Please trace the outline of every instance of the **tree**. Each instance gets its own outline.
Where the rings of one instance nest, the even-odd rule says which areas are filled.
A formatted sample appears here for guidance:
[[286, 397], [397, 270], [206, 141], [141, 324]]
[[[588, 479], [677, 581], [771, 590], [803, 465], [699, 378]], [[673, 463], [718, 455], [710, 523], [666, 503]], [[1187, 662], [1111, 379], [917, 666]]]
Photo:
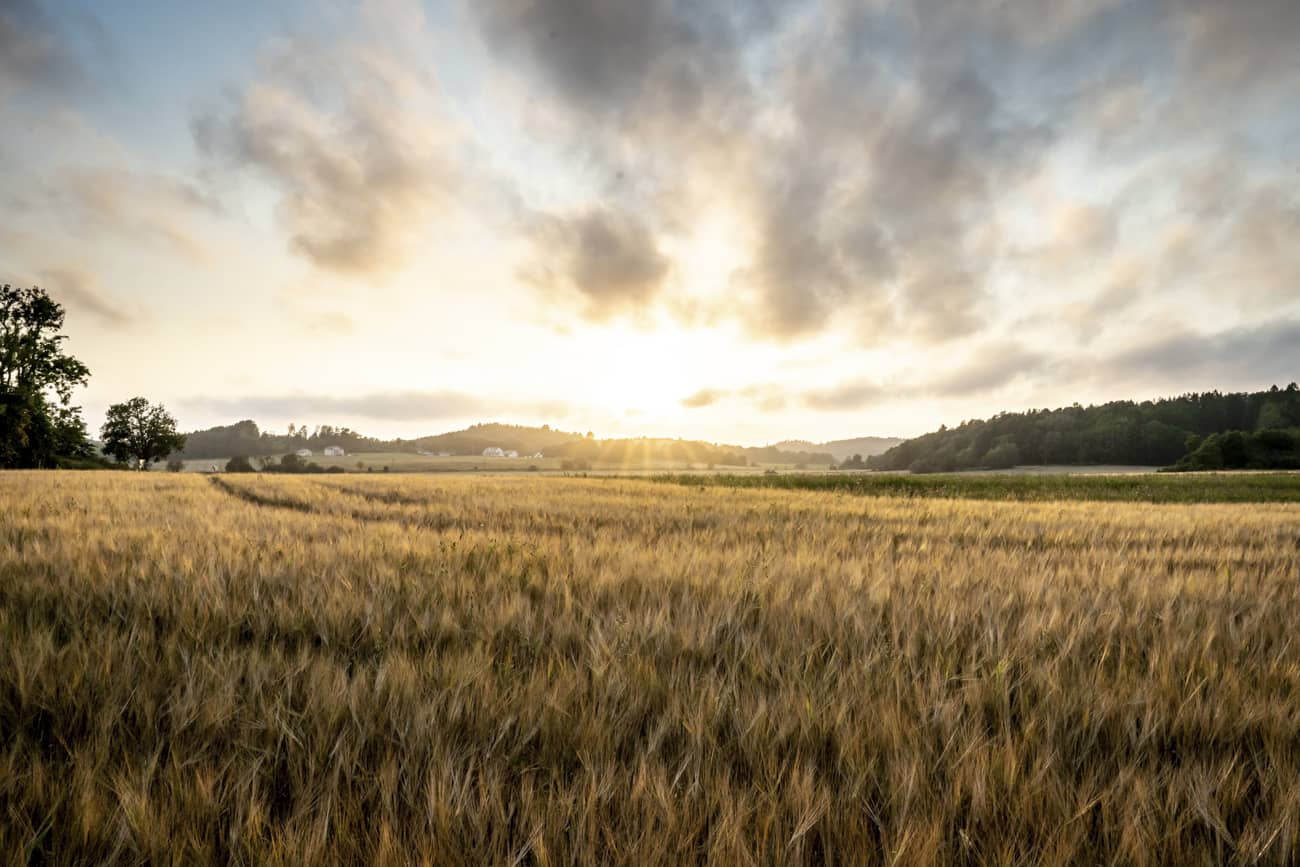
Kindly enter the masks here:
[[169, 459], [166, 466], [167, 471], [172, 472], [180, 472], [184, 470], [185, 464], [184, 460], [178, 455], [176, 455]]
[[1282, 407], [1279, 403], [1270, 401], [1262, 406], [1258, 414], [1254, 430], [1280, 429], [1288, 427], [1288, 420]]
[[69, 405], [73, 389], [89, 380], [89, 370], [79, 361], [62, 350], [64, 309], [39, 287], [16, 288], [6, 284], [0, 287], [0, 467], [53, 467], [57, 457], [86, 457], [92, 453], [78, 409]]
[[153, 406], [143, 397], [136, 397], [128, 401], [110, 406], [106, 414], [106, 420], [101, 432], [105, 452], [121, 462], [140, 462], [141, 468], [146, 470], [150, 463], [160, 460], [184, 447], [186, 436], [177, 432], [175, 419], [161, 405]]

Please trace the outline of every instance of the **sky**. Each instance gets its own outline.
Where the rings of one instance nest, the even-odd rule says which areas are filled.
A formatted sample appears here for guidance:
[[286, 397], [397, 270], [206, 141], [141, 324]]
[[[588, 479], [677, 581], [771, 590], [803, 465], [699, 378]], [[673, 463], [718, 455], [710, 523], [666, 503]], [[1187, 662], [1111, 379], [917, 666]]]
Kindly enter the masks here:
[[483, 421], [541, 424], [611, 436], [674, 436], [745, 444], [920, 433], [1000, 411], [1285, 384], [1300, 377], [1300, 9], [1294, 0], [473, 0], [326, 2], [0, 1], [0, 282], [44, 287], [66, 307], [67, 349], [91, 368], [91, 382], [75, 396], [95, 431], [107, 405], [139, 394], [164, 403], [186, 430], [254, 418], [265, 430], [326, 423], [381, 436], [419, 436]]

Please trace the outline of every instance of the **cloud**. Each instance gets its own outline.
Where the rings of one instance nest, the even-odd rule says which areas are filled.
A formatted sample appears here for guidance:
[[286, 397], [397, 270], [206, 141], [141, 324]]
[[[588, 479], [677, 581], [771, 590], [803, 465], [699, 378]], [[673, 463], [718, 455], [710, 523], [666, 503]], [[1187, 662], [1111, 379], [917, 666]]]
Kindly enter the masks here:
[[700, 408], [710, 406], [716, 403], [721, 399], [726, 396], [726, 392], [715, 389], [706, 388], [698, 391], [682, 399], [681, 406], [688, 408]]
[[941, 375], [924, 386], [924, 393], [941, 397], [962, 397], [994, 390], [1022, 377], [1041, 372], [1052, 360], [1043, 353], [1025, 348], [1014, 343], [984, 347], [967, 363], [952, 372]]
[[1019, 379], [1039, 376], [1054, 369], [1052, 358], [1044, 353], [1026, 348], [1013, 341], [982, 346], [952, 370], [932, 369], [888, 384], [865, 379], [851, 380], [832, 387], [805, 391], [801, 396], [802, 405], [820, 411], [845, 411], [862, 409], [891, 402], [933, 398], [964, 398], [991, 392]]
[[[871, 344], [896, 341], [939, 345], [978, 334], [996, 341], [1017, 317], [1003, 301], [1017, 287], [1031, 286], [1048, 317], [1086, 319], [1071, 335], [1088, 342], [1105, 333], [1142, 294], [1162, 290], [1211, 296], [1227, 282], [1243, 300], [1286, 301], [1296, 285], [1294, 166], [1251, 173], [1226, 201], [1234, 203], [1226, 220], [1204, 211], [1189, 222], [1200, 251], [1163, 247], [1169, 219], [1149, 230], [1169, 194], [1196, 183], [1190, 155], [1274, 150], [1300, 31], [1300, 6], [1289, 0], [1165, 0], [1148, 4], [1111, 0], [1065, 0], [1048, 4], [1019, 0], [908, 0], [898, 3], [794, 2], [687, 4], [665, 0], [623, 4], [589, 0], [485, 0], [472, 6], [496, 60], [545, 115], [556, 147], [594, 178], [600, 208], [637, 215], [646, 249], [679, 250], [665, 239], [689, 238], [697, 213], [719, 206], [744, 226], [746, 263], [735, 271], [721, 304], [689, 285], [649, 284], [617, 296], [619, 312], [656, 307], [691, 324], [735, 319], [759, 339], [795, 342], [839, 329]], [[1068, 180], [1056, 210], [1040, 213], [1041, 189], [1078, 172], [1097, 182], [1096, 190]], [[1222, 87], [1202, 99], [1198, 81], [1232, 82], [1241, 99]], [[567, 250], [540, 257], [563, 276]], [[1045, 236], [1038, 248], [1025, 250], [1025, 232]], [[592, 299], [569, 293], [579, 306]]]
[[566, 403], [555, 401], [496, 401], [476, 395], [451, 390], [433, 391], [408, 390], [404, 391], [383, 391], [351, 395], [334, 395], [299, 393], [265, 396], [192, 398], [184, 402], [189, 409], [229, 417], [295, 418], [358, 418], [379, 421], [431, 421], [464, 419], [469, 417], [509, 412], [549, 417], [565, 416], [571, 409]]
[[1300, 322], [1287, 320], [1234, 328], [1215, 333], [1180, 332], [1157, 338], [1113, 354], [1085, 368], [1086, 374], [1100, 381], [1139, 381], [1185, 385], [1190, 382], [1202, 382], [1207, 387], [1230, 387], [1234, 385], [1259, 385], [1294, 381], [1300, 366]]
[[1172, 0], [1175, 28], [1182, 39], [1183, 61], [1189, 72], [1203, 83], [1212, 83], [1223, 89], [1236, 89], [1237, 94], [1271, 84], [1283, 89], [1300, 80], [1300, 73], [1295, 60], [1296, 45], [1300, 43], [1300, 6], [1291, 0], [1237, 0], [1228, 4], [1217, 0]]
[[840, 411], [860, 409], [874, 404], [891, 401], [899, 396], [896, 392], [877, 383], [865, 380], [857, 380], [829, 388], [806, 391], [802, 396], [802, 402], [806, 407], [820, 411]]
[[[735, 273], [739, 315], [754, 335], [779, 340], [799, 339], [848, 321], [870, 324], [869, 333], [939, 342], [979, 329], [991, 257], [982, 220], [1007, 188], [1032, 172], [1052, 135], [1047, 126], [1018, 112], [985, 78], [972, 60], [957, 55], [942, 63], [890, 56], [892, 42], [905, 37], [924, 49], [937, 13], [917, 3], [917, 17], [877, 6], [721, 3], [702, 6], [655, 0], [634, 4], [555, 0], [526, 3], [491, 1], [474, 5], [497, 56], [537, 76], [567, 123], [574, 149], [615, 173], [635, 178], [628, 206], [649, 210], [648, 226], [689, 227], [692, 209], [722, 201], [741, 212], [753, 231], [752, 261]], [[653, 305], [659, 295], [645, 292], [632, 300]]]
[[604, 0], [482, 0], [472, 5], [488, 40], [501, 56], [518, 60], [586, 118], [637, 125], [650, 114], [679, 117], [703, 110], [715, 90], [739, 79], [738, 54], [743, 48], [742, 31], [757, 29], [770, 19], [760, 8], [774, 3], [687, 4], [661, 0], [627, 3]]
[[81, 80], [82, 70], [55, 25], [41, 6], [33, 0], [0, 0], [0, 99], [10, 91], [62, 89]]
[[62, 170], [45, 187], [45, 200], [65, 218], [87, 230], [132, 240], [163, 248], [176, 255], [197, 264], [209, 263], [212, 253], [200, 230], [193, 225], [193, 218], [199, 215], [212, 216], [221, 213], [220, 205], [199, 186], [185, 178], [112, 166], [74, 166]]
[[462, 172], [459, 136], [420, 40], [429, 28], [414, 4], [371, 4], [354, 37], [338, 44], [322, 44], [302, 36], [269, 47], [256, 79], [243, 88], [231, 106], [199, 115], [192, 126], [198, 147], [214, 163], [252, 172], [271, 186], [278, 197], [278, 216], [292, 250], [321, 269], [349, 274], [382, 274], [406, 263], [423, 230], [453, 210]]
[[124, 328], [144, 318], [145, 314], [138, 311], [132, 312], [120, 302], [112, 298], [101, 289], [94, 274], [75, 267], [52, 267], [44, 270], [41, 275], [43, 281], [49, 288], [53, 296], [75, 313], [83, 313], [114, 329]]
[[659, 250], [653, 236], [646, 225], [631, 215], [602, 208], [596, 208], [573, 216], [563, 217], [544, 215], [535, 220], [531, 231], [537, 258], [524, 275], [549, 295], [574, 293], [583, 299], [585, 316], [600, 321], [620, 312], [644, 309], [660, 292], [670, 271], [670, 262]]
[[743, 401], [758, 411], [768, 413], [784, 410], [788, 402], [786, 390], [777, 385], [767, 384], [755, 384], [734, 390], [714, 388], [704, 388], [682, 399], [681, 403], [683, 407], [694, 409], [702, 408], [729, 401]]

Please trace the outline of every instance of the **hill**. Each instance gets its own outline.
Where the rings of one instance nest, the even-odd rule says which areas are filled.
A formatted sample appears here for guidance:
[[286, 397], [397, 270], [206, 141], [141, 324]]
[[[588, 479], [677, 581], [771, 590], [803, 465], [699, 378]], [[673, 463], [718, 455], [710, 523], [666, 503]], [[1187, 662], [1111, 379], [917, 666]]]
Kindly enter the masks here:
[[776, 443], [772, 448], [789, 452], [819, 452], [831, 454], [836, 460], [842, 461], [857, 455], [868, 457], [876, 456], [904, 442], [903, 438], [866, 436], [862, 437], [817, 443], [799, 440], [789, 440]]
[[[872, 469], [938, 472], [972, 469], [1000, 469], [1022, 464], [1092, 465], [1099, 464], [1165, 466], [1181, 462], [1184, 469], [1285, 468], [1295, 461], [1294, 449], [1284, 448], [1288, 429], [1300, 426], [1300, 388], [1293, 382], [1287, 388], [1247, 393], [1193, 393], [1143, 402], [1117, 401], [1102, 404], [999, 414], [989, 419], [967, 421], [955, 428], [946, 428], [906, 441], [869, 460]], [[1280, 432], [1262, 438], [1246, 434], [1265, 431]], [[1238, 431], [1242, 436], [1225, 436]]]
[[746, 447], [667, 438], [597, 439], [588, 434], [553, 429], [548, 425], [537, 427], [492, 423], [476, 424], [465, 429], [411, 439], [380, 440], [342, 427], [322, 425], [311, 431], [306, 426], [283, 435], [262, 431], [253, 420], [245, 421], [188, 433], [186, 445], [180, 455], [184, 459], [220, 459], [240, 455], [253, 457], [284, 454], [304, 447], [317, 452], [334, 445], [352, 453], [414, 453], [423, 451], [460, 456], [480, 456], [486, 448], [496, 447], [526, 455], [542, 452], [545, 456], [634, 465], [665, 461], [738, 466], [763, 463], [821, 465], [832, 465], [837, 458], [826, 450], [785, 450], [774, 447]]
[[828, 452], [789, 452], [770, 447], [745, 447], [677, 439], [642, 438], [597, 440], [593, 439], [576, 440], [550, 448], [546, 453], [548, 457], [563, 457], [581, 461], [622, 464], [631, 466], [646, 465], [657, 462], [670, 462], [730, 466], [743, 466], [766, 463], [818, 465], [828, 466], [836, 462]]
[[516, 451], [522, 454], [532, 454], [551, 448], [560, 444], [585, 439], [582, 433], [555, 430], [546, 425], [535, 427], [494, 423], [475, 424], [466, 429], [399, 442], [406, 444], [411, 450], [422, 449], [439, 453], [444, 452], [456, 455], [481, 455], [484, 449], [494, 447]]

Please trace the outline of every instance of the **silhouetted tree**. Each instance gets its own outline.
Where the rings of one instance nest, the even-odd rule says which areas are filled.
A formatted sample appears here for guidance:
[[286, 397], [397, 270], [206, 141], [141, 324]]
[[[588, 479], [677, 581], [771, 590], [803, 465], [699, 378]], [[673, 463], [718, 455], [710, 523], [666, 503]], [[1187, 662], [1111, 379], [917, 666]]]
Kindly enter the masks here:
[[54, 467], [59, 456], [84, 457], [93, 455], [78, 408], [70, 406], [71, 390], [89, 380], [89, 371], [84, 364], [62, 350], [64, 309], [39, 287], [16, 288], [6, 284], [0, 287], [0, 467]]

